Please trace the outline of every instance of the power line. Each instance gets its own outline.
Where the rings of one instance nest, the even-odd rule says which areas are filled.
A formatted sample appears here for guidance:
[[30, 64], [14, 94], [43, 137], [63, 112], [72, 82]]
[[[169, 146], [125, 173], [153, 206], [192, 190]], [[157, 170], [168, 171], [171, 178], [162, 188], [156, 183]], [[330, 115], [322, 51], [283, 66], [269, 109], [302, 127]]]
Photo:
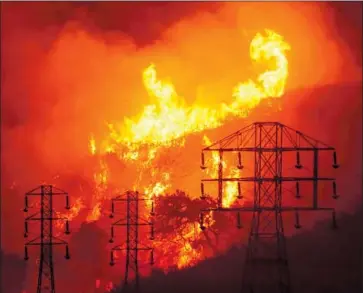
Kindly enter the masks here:
[[70, 258], [68, 246], [67, 242], [53, 235], [54, 221], [65, 221], [65, 234], [70, 235], [68, 218], [62, 217], [58, 217], [53, 208], [53, 197], [56, 195], [61, 195], [65, 196], [66, 202], [66, 209], [70, 210], [68, 193], [51, 185], [41, 185], [25, 194], [25, 205], [24, 212], [28, 214], [29, 208], [29, 197], [40, 196], [39, 210], [35, 213], [25, 218], [25, 227], [24, 238], [28, 238], [28, 223], [31, 221], [40, 222], [40, 235], [37, 237], [25, 243], [25, 254], [24, 259], [28, 261], [28, 246], [40, 246], [39, 259], [37, 293], [55, 293], [55, 284], [53, 258], [53, 246], [58, 245], [65, 245], [65, 258], [68, 259]]
[[[250, 230], [242, 284], [242, 292], [248, 293], [267, 292], [291, 293], [291, 286], [282, 215], [283, 212], [294, 212], [296, 221], [295, 228], [300, 229], [299, 212], [308, 211], [331, 211], [333, 221], [333, 228], [337, 228], [334, 208], [320, 207], [318, 195], [318, 182], [323, 181], [332, 182], [333, 198], [337, 199], [335, 178], [319, 176], [319, 153], [323, 151], [333, 151], [333, 168], [338, 168], [337, 159], [335, 149], [298, 131], [277, 122], [256, 122], [218, 141], [202, 150], [202, 169], [206, 169], [204, 156], [206, 152], [218, 152], [218, 173], [217, 178], [211, 178], [203, 179], [201, 183], [202, 198], [206, 198], [204, 187], [205, 183], [218, 183], [217, 206], [213, 208], [202, 209], [200, 216], [200, 228], [204, 229], [205, 214], [209, 212], [234, 212], [237, 216], [237, 227], [241, 229], [240, 213], [251, 212], [253, 216]], [[237, 199], [243, 199], [242, 185], [251, 182], [254, 186], [253, 206], [223, 207], [224, 186], [225, 182], [234, 182], [237, 186]], [[283, 201], [283, 185], [290, 182], [295, 183], [296, 193], [296, 199], [300, 198], [300, 184], [307, 182], [312, 182], [312, 202], [310, 206], [284, 206]], [[296, 163], [295, 168], [299, 170], [303, 168], [300, 161], [300, 152], [309, 152], [313, 154], [312, 173], [308, 176], [289, 176], [289, 174], [283, 174], [283, 154], [289, 152], [296, 152]], [[237, 168], [242, 171], [244, 167], [242, 163], [243, 156], [251, 152], [254, 156], [254, 172], [253, 176], [226, 177], [224, 173], [223, 160], [226, 153], [237, 153]]]

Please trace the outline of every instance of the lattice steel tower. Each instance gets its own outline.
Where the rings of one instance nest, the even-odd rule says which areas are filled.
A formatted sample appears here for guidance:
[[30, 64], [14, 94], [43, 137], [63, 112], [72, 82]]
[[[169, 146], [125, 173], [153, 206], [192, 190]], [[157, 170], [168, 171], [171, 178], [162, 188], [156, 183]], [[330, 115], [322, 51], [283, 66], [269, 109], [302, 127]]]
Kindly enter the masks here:
[[[212, 211], [224, 211], [235, 212], [237, 216], [237, 227], [241, 228], [240, 212], [253, 212], [250, 230], [242, 284], [242, 292], [249, 293], [267, 292], [272, 293], [286, 293], [291, 292], [290, 279], [288, 265], [282, 216], [282, 212], [290, 211], [295, 213], [296, 228], [300, 228], [299, 217], [299, 211], [332, 211], [333, 228], [336, 228], [335, 208], [325, 208], [319, 206], [318, 195], [318, 181], [332, 181], [333, 199], [337, 199], [335, 178], [319, 177], [318, 167], [319, 151], [333, 151], [333, 168], [338, 168], [337, 159], [335, 149], [298, 131], [277, 122], [257, 122], [242, 129], [207, 147], [202, 150], [202, 169], [206, 169], [204, 156], [204, 152], [215, 152], [219, 153], [218, 178], [211, 178], [203, 179], [201, 184], [202, 198], [205, 198], [204, 189], [204, 182], [218, 182], [217, 206], [212, 208], [202, 210], [200, 215], [201, 229], [205, 229], [205, 213]], [[242, 161], [243, 155], [251, 151], [254, 155], [254, 174], [250, 177], [239, 176], [235, 178], [225, 177], [223, 173], [223, 155], [229, 151], [237, 154], [237, 169], [243, 169]], [[249, 206], [235, 206], [228, 208], [222, 206], [224, 182], [236, 182], [238, 186], [237, 198], [242, 199], [242, 184], [253, 183], [253, 204]], [[312, 175], [297, 177], [283, 174], [283, 155], [287, 152], [296, 152], [296, 169], [301, 169], [300, 152], [311, 152], [313, 159]], [[294, 183], [296, 190], [296, 199], [300, 198], [300, 184], [307, 182], [312, 183], [312, 203], [307, 206], [285, 206], [282, 201], [285, 197], [282, 185]], [[265, 279], [268, 275], [268, 280], [259, 279], [261, 275]], [[269, 241], [271, 245], [266, 245]]]
[[[152, 199], [148, 198], [137, 192], [133, 191], [128, 191], [124, 194], [113, 198], [111, 202], [111, 213], [110, 218], [113, 218], [116, 213], [115, 206], [117, 202], [122, 203], [126, 203], [126, 217], [118, 220], [111, 224], [111, 236], [110, 243], [114, 242], [115, 235], [114, 226], [126, 226], [126, 239], [125, 243], [115, 246], [111, 249], [110, 256], [111, 259], [110, 264], [112, 267], [115, 263], [114, 251], [126, 251], [125, 272], [123, 283], [123, 290], [130, 290], [139, 291], [139, 251], [150, 251], [150, 264], [153, 265], [154, 263], [153, 248], [142, 243], [139, 238], [139, 226], [149, 226], [150, 230], [150, 240], [154, 240], [154, 227], [153, 223], [154, 209], [154, 204]], [[148, 219], [145, 219], [139, 215], [140, 202], [145, 202], [150, 201], [150, 215]], [[135, 280], [133, 289], [129, 287], [130, 275], [132, 273]]]
[[[50, 185], [41, 185], [25, 194], [25, 203], [24, 212], [28, 213], [29, 208], [35, 208], [40, 210], [25, 218], [25, 227], [24, 238], [28, 238], [28, 223], [31, 221], [36, 221], [40, 223], [40, 235], [37, 237], [25, 243], [25, 260], [29, 260], [28, 253], [28, 246], [40, 246], [39, 264], [38, 273], [37, 293], [55, 293], [55, 285], [53, 259], [53, 246], [58, 245], [65, 245], [66, 254], [64, 258], [68, 259], [70, 258], [69, 253], [68, 244], [65, 240], [60, 239], [53, 235], [54, 221], [65, 221], [65, 234], [70, 235], [68, 218], [62, 217], [58, 217], [53, 207], [53, 196], [58, 195], [64, 195], [66, 200], [66, 209], [70, 209], [69, 204], [69, 198], [67, 193]], [[40, 201], [33, 203], [33, 206], [29, 206], [29, 198], [34, 196], [40, 196]]]

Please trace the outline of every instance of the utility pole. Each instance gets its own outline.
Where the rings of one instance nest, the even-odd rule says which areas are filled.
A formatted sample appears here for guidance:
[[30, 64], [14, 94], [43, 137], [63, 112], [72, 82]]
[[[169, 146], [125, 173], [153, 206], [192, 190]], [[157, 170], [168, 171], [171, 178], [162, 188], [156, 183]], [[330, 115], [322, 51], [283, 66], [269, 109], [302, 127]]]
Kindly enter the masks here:
[[[136, 191], [128, 191], [124, 194], [113, 198], [111, 202], [111, 213], [110, 218], [114, 218], [115, 212], [116, 214], [115, 207], [116, 203], [126, 203], [126, 217], [117, 220], [111, 224], [111, 236], [110, 243], [114, 243], [115, 233], [114, 228], [118, 226], [122, 226], [126, 227], [126, 241], [119, 245], [114, 246], [111, 250], [110, 255], [111, 260], [109, 265], [113, 266], [115, 263], [114, 251], [126, 251], [125, 272], [123, 283], [123, 290], [129, 290], [130, 275], [133, 274], [134, 280], [134, 291], [138, 293], [139, 287], [139, 251], [150, 251], [150, 265], [154, 264], [153, 248], [151, 246], [147, 246], [142, 243], [139, 238], [139, 226], [148, 226], [150, 229], [150, 240], [154, 240], [154, 226], [153, 222], [154, 210], [154, 204], [152, 199], [145, 197]], [[140, 202], [145, 202], [150, 201], [150, 214], [147, 220], [139, 215]]]
[[[337, 199], [335, 178], [320, 176], [318, 171], [319, 167], [318, 161], [320, 152], [329, 151], [333, 153], [333, 168], [338, 168], [336, 152], [334, 148], [329, 146], [298, 131], [277, 122], [256, 122], [218, 141], [202, 150], [202, 169], [206, 169], [204, 154], [208, 152], [217, 152], [219, 156], [218, 178], [211, 178], [203, 179], [201, 183], [202, 198], [205, 198], [204, 189], [204, 184], [210, 182], [218, 183], [217, 206], [202, 210], [200, 216], [200, 228], [204, 229], [205, 213], [210, 212], [234, 212], [237, 216], [237, 227], [241, 228], [240, 212], [252, 212], [252, 218], [242, 283], [242, 292], [247, 293], [267, 292], [272, 293], [291, 293], [291, 286], [282, 215], [283, 212], [294, 212], [296, 221], [295, 228], [300, 229], [299, 212], [310, 211], [327, 211], [332, 213], [333, 228], [336, 228], [335, 209], [330, 207], [320, 207], [318, 199], [318, 183], [323, 181], [332, 183], [333, 198]], [[236, 178], [226, 177], [223, 173], [223, 156], [229, 153], [235, 153], [237, 157], [237, 168], [243, 170], [242, 157], [248, 153], [253, 153], [254, 173], [251, 177], [241, 175]], [[253, 204], [249, 206], [242, 206], [222, 207], [225, 182], [234, 182], [238, 185], [236, 198], [243, 199], [242, 184], [253, 184]], [[284, 192], [286, 184], [295, 184], [296, 199], [300, 198], [300, 184], [310, 182], [312, 190], [312, 200], [310, 205], [286, 206], [283, 202], [289, 195]], [[309, 170], [309, 176], [289, 176], [283, 167], [283, 155], [289, 152], [296, 153], [296, 163], [295, 168]], [[303, 151], [312, 153], [312, 172], [307, 168], [303, 168], [300, 161], [300, 155]]]
[[58, 238], [53, 235], [54, 221], [65, 221], [65, 234], [70, 235], [68, 218], [62, 217], [57, 217], [53, 207], [53, 196], [64, 195], [66, 199], [66, 209], [70, 210], [69, 202], [69, 198], [66, 192], [51, 185], [41, 185], [25, 194], [25, 203], [24, 212], [28, 213], [29, 207], [29, 197], [41, 196], [37, 206], [40, 210], [25, 218], [25, 227], [24, 238], [28, 238], [28, 223], [32, 221], [40, 222], [40, 235], [37, 237], [25, 243], [25, 254], [24, 259], [28, 261], [28, 246], [40, 246], [37, 293], [55, 293], [55, 285], [53, 259], [53, 246], [58, 245], [64, 245], [66, 251], [65, 258], [68, 259], [70, 258], [69, 254], [68, 243], [63, 240]]

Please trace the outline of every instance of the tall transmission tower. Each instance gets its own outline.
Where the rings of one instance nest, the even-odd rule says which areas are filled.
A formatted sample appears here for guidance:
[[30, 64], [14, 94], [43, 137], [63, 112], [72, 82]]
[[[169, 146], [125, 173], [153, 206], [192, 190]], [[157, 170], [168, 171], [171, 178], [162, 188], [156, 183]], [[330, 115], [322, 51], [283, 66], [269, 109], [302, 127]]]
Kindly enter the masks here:
[[[333, 228], [337, 228], [334, 208], [320, 207], [318, 197], [318, 183], [322, 181], [332, 181], [333, 198], [337, 199], [335, 178], [319, 176], [319, 153], [323, 151], [331, 151], [333, 155], [333, 168], [338, 168], [337, 159], [335, 149], [298, 131], [277, 122], [257, 122], [242, 129], [207, 147], [202, 150], [202, 169], [206, 169], [204, 156], [205, 152], [216, 152], [219, 156], [218, 174], [217, 178], [202, 179], [201, 186], [202, 198], [205, 198], [204, 189], [204, 184], [208, 182], [218, 182], [217, 206], [202, 210], [200, 216], [200, 228], [205, 229], [205, 216], [207, 212], [235, 212], [237, 216], [237, 227], [241, 228], [240, 212], [252, 212], [252, 219], [248, 242], [242, 285], [242, 292], [247, 293], [269, 292], [287, 293], [291, 292], [290, 278], [283, 225], [282, 212], [295, 212], [295, 228], [300, 229], [299, 212], [308, 211], [331, 211], [333, 221]], [[253, 186], [253, 204], [249, 206], [242, 206], [223, 207], [224, 186], [225, 182], [235, 182], [238, 186], [237, 198], [242, 199], [242, 184], [248, 184], [249, 181]], [[253, 176], [247, 177], [239, 176], [235, 178], [225, 177], [223, 170], [223, 156], [230, 152], [237, 154], [237, 168], [243, 170], [242, 158], [252, 152], [254, 164]], [[312, 172], [307, 168], [303, 168], [309, 171], [309, 176], [289, 176], [283, 173], [283, 158], [289, 152], [296, 152], [296, 169], [303, 169], [300, 160], [300, 152], [312, 152]], [[296, 199], [300, 199], [300, 185], [310, 181], [312, 192], [312, 202], [307, 206], [285, 206], [282, 201], [286, 197], [284, 185], [289, 184], [295, 184], [296, 192]]]
[[[154, 204], [152, 199], [145, 197], [136, 191], [128, 191], [124, 194], [113, 198], [111, 202], [111, 211], [110, 218], [114, 218], [116, 212], [115, 207], [116, 203], [126, 203], [126, 217], [117, 220], [111, 224], [111, 236], [110, 243], [114, 243], [115, 233], [114, 228], [118, 226], [126, 226], [126, 241], [119, 245], [114, 246], [111, 250], [110, 255], [111, 260], [109, 265], [113, 266], [115, 263], [115, 259], [114, 255], [115, 251], [126, 251], [125, 272], [123, 283], [123, 290], [133, 290], [137, 292], [139, 289], [139, 251], [150, 251], [150, 265], [154, 265], [153, 247], [142, 244], [139, 238], [139, 226], [148, 226], [150, 229], [150, 240], [154, 240], [154, 226], [153, 222], [154, 210]], [[145, 219], [139, 215], [140, 202], [145, 202], [150, 201], [150, 215], [148, 219]], [[129, 287], [130, 276], [132, 273], [135, 281], [133, 288]]]
[[[33, 239], [25, 243], [25, 254], [24, 259], [29, 260], [28, 251], [28, 246], [40, 246], [39, 263], [38, 274], [37, 293], [55, 293], [54, 265], [53, 264], [53, 246], [58, 245], [65, 245], [65, 258], [68, 259], [70, 258], [68, 246], [67, 242], [53, 235], [54, 221], [65, 221], [65, 234], [70, 235], [68, 218], [62, 217], [58, 217], [53, 207], [53, 197], [56, 195], [64, 195], [66, 200], [66, 209], [70, 209], [69, 202], [69, 198], [66, 192], [51, 185], [41, 185], [25, 194], [25, 203], [24, 212], [28, 214], [29, 208], [34, 207], [40, 210], [25, 218], [25, 227], [24, 238], [28, 238], [28, 222], [40, 222], [40, 235]], [[33, 203], [32, 207], [29, 206], [29, 197], [34, 197], [36, 196], [40, 196], [40, 201]]]

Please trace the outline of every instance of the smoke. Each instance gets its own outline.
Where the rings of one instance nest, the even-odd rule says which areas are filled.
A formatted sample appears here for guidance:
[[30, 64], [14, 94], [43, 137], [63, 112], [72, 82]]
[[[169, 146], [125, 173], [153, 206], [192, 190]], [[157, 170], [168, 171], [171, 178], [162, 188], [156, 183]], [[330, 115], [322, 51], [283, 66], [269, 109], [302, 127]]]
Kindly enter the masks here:
[[[106, 122], [122, 122], [125, 117], [136, 116], [150, 100], [142, 84], [141, 72], [149, 63], [154, 63], [160, 76], [173, 82], [177, 91], [188, 103], [213, 104], [231, 100], [232, 89], [238, 82], [253, 78], [262, 71], [249, 60], [249, 43], [255, 34], [267, 28], [280, 33], [291, 46], [287, 91], [293, 93], [301, 89], [361, 81], [361, 14], [360, 3], [333, 4], [319, 3], [92, 3], [79, 4], [68, 3], [4, 3], [2, 7], [2, 64], [1, 111], [2, 152], [1, 165], [2, 211], [7, 220], [4, 225], [2, 243], [5, 250], [22, 251], [21, 234], [12, 231], [22, 231], [22, 197], [24, 192], [40, 182], [60, 174], [77, 173], [86, 177], [92, 175], [83, 162], [88, 152], [88, 140], [91, 133], [99, 140], [107, 134]], [[300, 112], [303, 108], [316, 106], [310, 95], [298, 98], [293, 94], [284, 100], [286, 108], [280, 118], [299, 126], [308, 134], [324, 135], [328, 138], [335, 136], [330, 125], [325, 125], [321, 134], [314, 130], [322, 118], [303, 126], [304, 117]], [[329, 122], [338, 119], [343, 107], [348, 114], [356, 109], [357, 98], [346, 102], [343, 96], [333, 96], [340, 102], [318, 101], [320, 112], [332, 113]], [[193, 176], [179, 179], [177, 188], [194, 190], [198, 183], [198, 163], [188, 164]], [[361, 120], [361, 115], [346, 116], [351, 126]], [[199, 157], [199, 145], [192, 153], [188, 152], [189, 161]], [[229, 133], [217, 129], [212, 138], [219, 138]], [[233, 129], [240, 128], [239, 123], [233, 123]], [[348, 145], [347, 137], [342, 146]]]
[[[7, 168], [5, 173], [13, 179], [27, 177], [32, 173], [26, 165], [36, 165], [40, 170], [58, 172], [73, 167], [87, 151], [87, 141], [91, 132], [101, 138], [106, 131], [105, 122], [122, 121], [124, 117], [137, 115], [149, 100], [141, 82], [141, 71], [151, 63], [155, 63], [160, 75], [169, 78], [175, 85], [177, 90], [188, 102], [215, 103], [230, 99], [233, 85], [256, 75], [256, 68], [252, 68], [248, 53], [249, 42], [256, 32], [268, 28], [278, 31], [291, 44], [289, 89], [360, 79], [354, 62], [341, 33], [342, 28], [335, 25], [334, 9], [324, 4], [300, 4], [290, 3], [275, 5], [264, 3], [231, 3], [205, 9], [199, 9], [191, 15], [189, 4], [179, 5], [178, 13], [170, 13], [171, 8], [165, 5], [117, 4], [86, 4], [78, 7], [68, 4], [59, 4], [52, 6], [38, 4], [28, 12], [25, 4], [4, 4], [3, 45], [3, 68], [2, 83], [4, 141], [3, 146], [3, 163], [9, 166], [16, 154], [18, 163]], [[136, 14], [143, 20], [136, 22]], [[38, 178], [28, 178], [34, 182]]]

